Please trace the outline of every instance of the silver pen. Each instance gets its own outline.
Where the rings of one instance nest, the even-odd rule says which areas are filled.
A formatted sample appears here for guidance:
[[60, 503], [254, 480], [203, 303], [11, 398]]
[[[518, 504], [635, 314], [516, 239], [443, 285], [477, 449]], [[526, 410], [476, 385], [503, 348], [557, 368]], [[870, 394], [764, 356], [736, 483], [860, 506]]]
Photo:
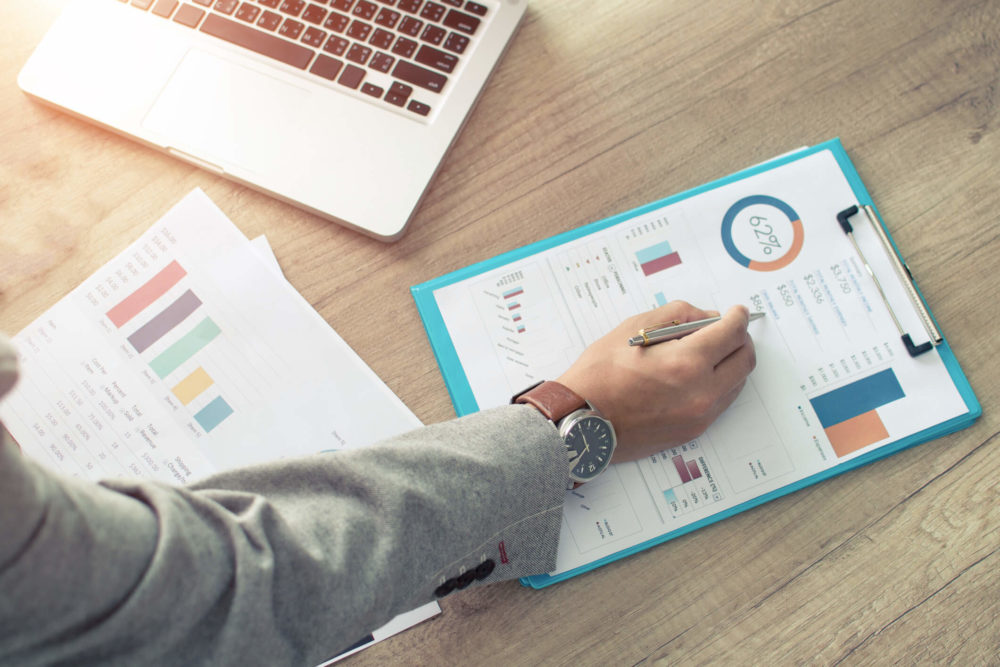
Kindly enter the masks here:
[[[683, 323], [675, 321], [641, 329], [637, 335], [628, 339], [628, 345], [633, 346], [645, 346], [679, 338], [721, 320], [721, 316], [717, 316], [700, 320]], [[755, 312], [750, 315], [749, 320], [753, 321], [765, 316], [765, 312]]]

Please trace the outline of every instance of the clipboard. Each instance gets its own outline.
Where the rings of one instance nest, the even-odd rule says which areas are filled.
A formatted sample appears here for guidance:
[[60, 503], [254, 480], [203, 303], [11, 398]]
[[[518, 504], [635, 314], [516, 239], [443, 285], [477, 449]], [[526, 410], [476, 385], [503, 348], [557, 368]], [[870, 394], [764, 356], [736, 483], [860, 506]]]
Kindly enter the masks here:
[[[624, 512], [589, 527], [590, 498], [568, 491], [557, 572], [522, 578], [524, 584], [539, 589], [661, 543], [828, 478], [970, 425], [982, 412], [980, 404], [839, 138], [781, 156], [693, 189], [510, 251], [410, 288], [456, 411], [460, 416], [500, 404], [532, 381], [553, 377], [560, 363], [568, 366], [600, 325], [587, 319], [611, 317], [604, 331], [620, 320], [607, 312], [632, 314], [679, 297], [703, 305], [686, 294], [667, 294], [674, 285], [697, 291], [704, 282], [717, 288], [700, 296], [708, 300], [736, 296], [742, 284], [765, 285], [750, 295], [748, 308], [769, 311], [769, 327], [758, 340], [758, 366], [751, 378], [758, 406], [732, 408], [700, 439], [616, 471], [599, 493], [621, 492], [640, 521], [652, 525], [628, 541], [616, 537], [632, 526]], [[766, 465], [736, 452], [743, 445], [725, 437], [726, 422], [760, 421], [760, 414], [771, 414], [776, 440]], [[541, 361], [526, 341], [546, 325], [580, 341], [563, 359]], [[923, 372], [934, 378], [949, 408], [931, 416], [913, 406], [933, 404], [934, 396], [923, 396], [917, 380]], [[808, 365], [814, 347], [829, 347], [831, 364]], [[853, 352], [837, 331], [846, 336], [879, 343]], [[575, 544], [580, 552], [563, 557], [564, 542]], [[784, 386], [782, 377], [795, 374], [797, 387]], [[759, 479], [745, 478], [744, 462]], [[650, 496], [654, 512], [645, 507], [644, 495]]]

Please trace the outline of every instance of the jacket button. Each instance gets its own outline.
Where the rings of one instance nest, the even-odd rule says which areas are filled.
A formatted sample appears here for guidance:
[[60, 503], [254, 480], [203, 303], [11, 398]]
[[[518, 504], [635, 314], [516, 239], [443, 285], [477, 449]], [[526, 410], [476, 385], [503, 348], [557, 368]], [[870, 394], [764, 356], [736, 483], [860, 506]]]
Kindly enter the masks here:
[[456, 579], [452, 578], [445, 581], [445, 582], [435, 589], [434, 593], [436, 597], [442, 597], [446, 596], [455, 590], [457, 584]]
[[462, 589], [467, 587], [476, 579], [475, 570], [469, 570], [464, 573], [457, 578], [457, 588]]
[[488, 559], [480, 564], [475, 570], [475, 576], [477, 580], [482, 580], [489, 576], [493, 571], [495, 567], [495, 561]]

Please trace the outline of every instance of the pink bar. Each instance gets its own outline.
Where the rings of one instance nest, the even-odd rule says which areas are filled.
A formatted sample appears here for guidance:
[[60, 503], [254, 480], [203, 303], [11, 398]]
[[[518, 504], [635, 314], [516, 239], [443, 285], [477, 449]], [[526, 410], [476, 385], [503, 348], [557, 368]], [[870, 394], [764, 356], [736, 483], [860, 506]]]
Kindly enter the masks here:
[[686, 483], [691, 481], [691, 477], [683, 458], [680, 456], [673, 456], [672, 460], [678, 473], [680, 476], [682, 483]]
[[520, 304], [516, 303], [513, 304], [508, 306], [509, 311], [510, 310], [514, 310], [520, 308]]
[[696, 479], [701, 477], [701, 473], [696, 461], [687, 461], [687, 466], [691, 475], [692, 479]]
[[642, 264], [641, 267], [644, 275], [648, 276], [659, 271], [681, 264], [681, 260], [677, 251], [670, 254], [663, 256]]
[[523, 289], [519, 289], [511, 293], [505, 294], [504, 297], [506, 299], [510, 299], [520, 295], [523, 294]]
[[119, 328], [148, 306], [172, 287], [187, 273], [175, 259], [152, 278], [107, 312], [109, 319]]

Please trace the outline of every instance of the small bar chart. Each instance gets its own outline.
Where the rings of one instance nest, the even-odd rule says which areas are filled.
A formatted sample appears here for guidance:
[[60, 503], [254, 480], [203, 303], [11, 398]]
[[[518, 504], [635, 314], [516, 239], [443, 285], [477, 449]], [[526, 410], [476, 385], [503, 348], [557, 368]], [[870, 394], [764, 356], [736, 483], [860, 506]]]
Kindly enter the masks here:
[[520, 334], [525, 332], [525, 326], [523, 322], [522, 317], [520, 298], [524, 293], [523, 287], [518, 286], [505, 291], [502, 295], [507, 309], [510, 314], [512, 323], [513, 323], [516, 331]]
[[659, 272], [678, 265], [682, 263], [679, 253], [673, 250], [669, 242], [665, 241], [639, 250], [635, 253], [636, 258], [639, 263], [643, 273], [647, 277]]
[[889, 437], [889, 432], [877, 410], [892, 402], [904, 398], [905, 394], [893, 370], [889, 368], [810, 399], [812, 405], [837, 456], [844, 457], [867, 446]]
[[[163, 381], [193, 358], [221, 334], [221, 329], [212, 318], [206, 315], [198, 319], [197, 312], [204, 302], [190, 289], [186, 289], [127, 336], [127, 341], [137, 353], [142, 354], [171, 337], [175, 340], [163, 349], [153, 350], [147, 365]], [[145, 315], [173, 290], [179, 289], [180, 282], [188, 274], [178, 261], [173, 260], [151, 278], [107, 311], [106, 315], [117, 328], [121, 329]], [[193, 415], [195, 420], [206, 432], [210, 432], [235, 411], [220, 394], [203, 405], [197, 399], [214, 386], [214, 382], [205, 369], [200, 366], [172, 385], [171, 391], [184, 406], [199, 403]], [[179, 333], [192, 322], [197, 322], [183, 333]]]
[[672, 517], [676, 518], [700, 508], [714, 503], [723, 499], [721, 488], [715, 478], [707, 451], [698, 439], [682, 446], [669, 449], [649, 457], [642, 462], [640, 468], [651, 491], [656, 495], [657, 505]]

